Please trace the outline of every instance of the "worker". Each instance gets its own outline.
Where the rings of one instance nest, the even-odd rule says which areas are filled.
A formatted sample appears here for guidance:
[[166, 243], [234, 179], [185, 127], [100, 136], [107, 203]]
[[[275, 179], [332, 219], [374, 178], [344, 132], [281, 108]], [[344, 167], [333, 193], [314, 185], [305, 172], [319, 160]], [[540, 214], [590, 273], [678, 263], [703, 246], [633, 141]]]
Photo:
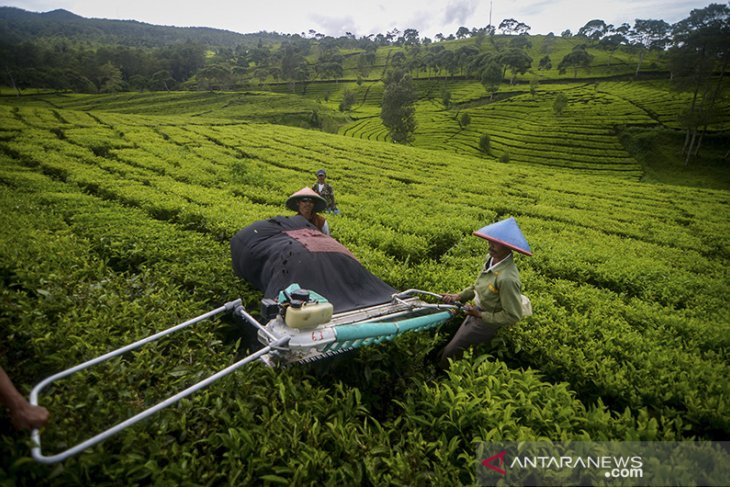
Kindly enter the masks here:
[[321, 169], [316, 172], [317, 182], [312, 187], [313, 190], [326, 200], [326, 207], [324, 211], [338, 215], [340, 212], [336, 205], [334, 191], [331, 185], [325, 181], [327, 176], [325, 169]]
[[291, 195], [286, 202], [286, 206], [293, 211], [304, 218], [326, 235], [330, 235], [330, 231], [328, 223], [324, 217], [318, 213], [325, 209], [327, 204], [326, 200], [310, 188], [305, 187]]
[[37, 429], [46, 424], [49, 418], [49, 412], [43, 407], [30, 404], [18, 391], [13, 384], [6, 372], [0, 366], [0, 402], [8, 408], [11, 421], [13, 425], [16, 429]]
[[460, 358], [466, 348], [492, 340], [500, 328], [513, 325], [522, 318], [525, 313], [531, 313], [529, 302], [521, 293], [521, 284], [518, 270], [513, 260], [513, 250], [531, 257], [532, 252], [514, 217], [485, 226], [472, 234], [485, 239], [489, 242], [487, 259], [482, 270], [473, 284], [459, 293], [441, 295], [444, 303], [466, 303], [473, 300], [473, 305], [466, 304], [463, 308], [466, 316], [453, 338], [441, 351], [438, 364], [441, 369], [448, 369], [450, 359]]

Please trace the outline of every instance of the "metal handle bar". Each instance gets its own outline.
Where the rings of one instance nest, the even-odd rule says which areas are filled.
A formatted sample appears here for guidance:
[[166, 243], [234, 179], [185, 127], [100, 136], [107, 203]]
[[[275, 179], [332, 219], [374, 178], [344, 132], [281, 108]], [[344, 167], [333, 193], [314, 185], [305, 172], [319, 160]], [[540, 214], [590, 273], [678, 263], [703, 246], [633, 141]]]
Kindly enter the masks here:
[[418, 289], [410, 289], [393, 295], [394, 298], [401, 298], [414, 295], [415, 294], [420, 294], [432, 296], [440, 299], [441, 295], [440, 294]]
[[[51, 464], [64, 460], [104, 440], [164, 408], [188, 396], [236, 370], [240, 367], [270, 352], [272, 348], [284, 346], [290, 337], [283, 337], [254, 353], [159, 403], [116, 425], [56, 455], [46, 456], [41, 453], [41, 442], [39, 429], [33, 429], [31, 434], [34, 444], [32, 451], [33, 458], [40, 463]], [[241, 300], [237, 299], [221, 307], [163, 331], [53, 375], [38, 383], [30, 393], [30, 403], [38, 406], [38, 398], [40, 391], [55, 381], [127, 352], [138, 348], [153, 341], [223, 312], [235, 309], [241, 305]]]
[[[411, 296], [415, 294], [421, 294], [431, 296], [439, 299], [443, 298], [441, 294], [431, 292], [423, 290], [415, 289], [408, 289], [408, 290], [392, 295], [393, 299], [403, 303], [402, 298]], [[452, 304], [429, 304], [419, 303], [419, 308], [452, 309], [460, 309], [465, 305], [460, 302], [455, 302]]]

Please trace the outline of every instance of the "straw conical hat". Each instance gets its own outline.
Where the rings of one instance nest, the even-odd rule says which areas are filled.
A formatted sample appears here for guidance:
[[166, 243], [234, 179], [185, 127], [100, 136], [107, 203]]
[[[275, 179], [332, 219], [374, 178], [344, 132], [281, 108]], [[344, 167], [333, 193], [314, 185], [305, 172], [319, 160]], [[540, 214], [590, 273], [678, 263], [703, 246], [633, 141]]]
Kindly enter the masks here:
[[501, 244], [509, 248], [526, 255], [531, 256], [532, 254], [530, 247], [526, 239], [522, 233], [515, 219], [511, 216], [510, 218], [488, 225], [474, 232], [473, 235]]
[[305, 187], [300, 190], [292, 194], [286, 201], [286, 207], [294, 211], [298, 211], [298, 201], [304, 198], [311, 198], [314, 202], [314, 207], [313, 211], [317, 212], [322, 211], [327, 207], [327, 201], [309, 187]]

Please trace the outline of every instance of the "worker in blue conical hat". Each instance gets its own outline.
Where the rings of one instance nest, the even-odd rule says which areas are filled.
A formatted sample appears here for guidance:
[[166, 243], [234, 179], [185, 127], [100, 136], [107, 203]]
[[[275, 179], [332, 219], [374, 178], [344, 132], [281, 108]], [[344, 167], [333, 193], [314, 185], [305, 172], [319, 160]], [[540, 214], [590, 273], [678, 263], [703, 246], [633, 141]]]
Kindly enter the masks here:
[[475, 304], [468, 304], [463, 307], [466, 316], [453, 338], [440, 353], [439, 366], [444, 369], [448, 368], [450, 359], [458, 359], [466, 348], [491, 340], [500, 328], [513, 325], [522, 318], [524, 314], [531, 313], [530, 301], [522, 295], [519, 273], [513, 258], [513, 251], [532, 256], [531, 250], [514, 217], [485, 226], [472, 234], [485, 239], [489, 242], [487, 259], [482, 270], [473, 284], [459, 293], [442, 295], [442, 300], [447, 303], [466, 303], [471, 301]]
[[319, 212], [324, 210], [327, 204], [326, 200], [314, 191], [308, 187], [305, 187], [300, 190], [290, 195], [286, 202], [287, 208], [297, 212], [297, 215], [302, 217], [317, 228], [322, 232], [328, 235], [330, 234], [329, 226], [326, 220]]

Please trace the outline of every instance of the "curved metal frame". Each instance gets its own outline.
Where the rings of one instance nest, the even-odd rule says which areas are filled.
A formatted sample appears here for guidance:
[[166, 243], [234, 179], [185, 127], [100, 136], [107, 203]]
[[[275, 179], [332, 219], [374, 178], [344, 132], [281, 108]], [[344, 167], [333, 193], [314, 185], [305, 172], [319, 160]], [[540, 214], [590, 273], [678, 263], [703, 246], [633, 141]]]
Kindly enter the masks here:
[[[31, 434], [34, 444], [32, 451], [33, 458], [40, 463], [51, 464], [64, 460], [106, 439], [132, 425], [190, 395], [276, 348], [287, 345], [288, 337], [284, 337], [273, 342], [267, 346], [184, 390], [126, 420], [58, 454], [47, 456], [42, 453], [40, 433], [39, 429], [34, 429]], [[260, 327], [259, 323], [245, 312], [241, 313], [242, 307], [241, 300], [237, 299], [209, 312], [123, 347], [53, 375], [38, 383], [30, 393], [30, 403], [38, 406], [38, 398], [41, 391], [53, 382], [137, 348], [199, 322], [224, 312], [235, 310], [242, 316]]]
[[[245, 365], [270, 353], [288, 350], [290, 336], [277, 337], [272, 334], [243, 308], [241, 299], [237, 299], [202, 315], [90, 360], [50, 376], [36, 385], [30, 393], [30, 403], [37, 406], [40, 392], [54, 382], [80, 371], [141, 347], [146, 344], [224, 312], [231, 311], [259, 329], [269, 340], [263, 348], [180, 392], [94, 436], [83, 441], [56, 455], [44, 455], [41, 450], [40, 429], [32, 429], [31, 436], [33, 441], [32, 456], [39, 463], [50, 464], [62, 461], [104, 440], [205, 387]], [[361, 327], [386, 318], [391, 319], [407, 314], [414, 309], [436, 309], [453, 311], [462, 305], [428, 304], [420, 301], [416, 304], [405, 300], [416, 293], [437, 297], [441, 295], [415, 289], [410, 289], [392, 296], [394, 302], [408, 306], [408, 310], [358, 320], [356, 325]], [[386, 337], [369, 336], [376, 332], [368, 332], [366, 337], [354, 336], [351, 346], [379, 342], [393, 337], [411, 328], [429, 327], [449, 317], [443, 312], [427, 318], [424, 317], [392, 323], [382, 323], [390, 326]]]

